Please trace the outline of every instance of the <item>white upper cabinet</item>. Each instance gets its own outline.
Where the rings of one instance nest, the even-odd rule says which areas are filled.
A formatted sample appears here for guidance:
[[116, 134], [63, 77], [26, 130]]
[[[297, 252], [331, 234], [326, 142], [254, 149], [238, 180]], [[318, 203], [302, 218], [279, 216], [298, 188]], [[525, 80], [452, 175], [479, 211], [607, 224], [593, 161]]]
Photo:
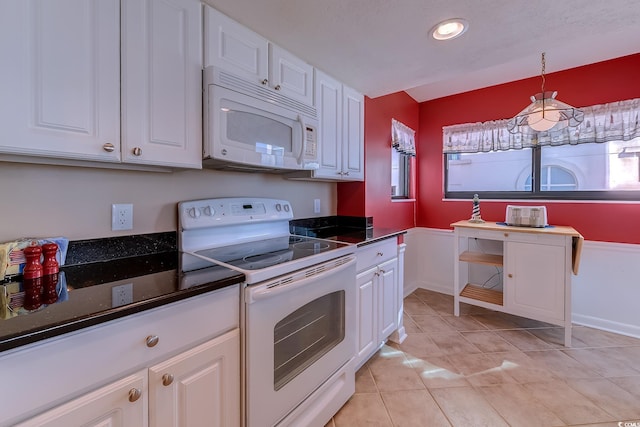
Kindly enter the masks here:
[[4, 134], [0, 144], [0, 158], [7, 160], [60, 164], [101, 165], [109, 167], [153, 169], [157, 166], [201, 168], [202, 143], [201, 129], [202, 7], [198, 0], [4, 0], [0, 4], [0, 55], [6, 65], [0, 71], [0, 91], [4, 100], [0, 104], [0, 121]]
[[122, 156], [124, 162], [178, 167], [201, 168], [202, 148], [202, 85], [201, 81], [202, 57], [202, 6], [198, 0], [126, 0], [122, 5]]
[[313, 105], [313, 67], [287, 51], [273, 44], [270, 44], [270, 63], [269, 84], [276, 90], [289, 97], [309, 105]]
[[119, 2], [115, 0], [3, 0], [0, 4], [0, 56], [4, 64], [0, 69], [0, 123], [3, 133], [0, 143], [0, 153], [117, 162], [120, 158], [120, 89]]
[[364, 99], [363, 95], [344, 85], [337, 80], [317, 69], [315, 69], [315, 105], [318, 112], [320, 126], [318, 134], [319, 145], [319, 168], [315, 171], [290, 174], [289, 178], [300, 179], [312, 179], [336, 181], [364, 181]]
[[346, 86], [343, 86], [343, 113], [342, 168], [343, 177], [350, 180], [364, 180], [364, 96], [356, 91]]
[[267, 82], [269, 74], [268, 68], [269, 42], [261, 36], [205, 4], [204, 9], [205, 20], [204, 33], [205, 44], [204, 57], [204, 67], [213, 65], [245, 79], [256, 83]]
[[205, 5], [205, 66], [216, 66], [234, 75], [255, 83], [264, 85], [284, 95], [309, 105], [313, 105], [313, 67], [290, 53], [211, 7]]

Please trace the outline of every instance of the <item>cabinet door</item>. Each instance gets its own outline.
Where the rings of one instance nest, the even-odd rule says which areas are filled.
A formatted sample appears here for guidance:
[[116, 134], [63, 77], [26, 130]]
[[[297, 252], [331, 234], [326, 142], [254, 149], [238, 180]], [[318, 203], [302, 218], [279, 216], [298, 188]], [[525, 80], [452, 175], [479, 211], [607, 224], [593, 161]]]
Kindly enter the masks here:
[[202, 95], [201, 71], [202, 7], [199, 0], [126, 0], [122, 5], [122, 158], [124, 162], [178, 167], [201, 168], [202, 152], [202, 121], [201, 117]]
[[342, 145], [342, 84], [338, 81], [318, 70], [315, 70], [315, 101], [319, 116], [319, 152], [320, 162], [319, 169], [314, 172], [314, 176], [320, 178], [339, 179], [341, 171]]
[[313, 67], [287, 51], [274, 44], [270, 44], [269, 73], [270, 86], [284, 95], [302, 102], [307, 105], [313, 105]]
[[267, 83], [269, 76], [268, 68], [269, 46], [268, 41], [256, 33], [245, 27], [209, 6], [205, 6], [205, 20], [204, 37], [205, 41], [204, 58], [205, 66], [215, 66], [254, 83]]
[[364, 180], [364, 99], [363, 95], [350, 88], [343, 86], [343, 126], [342, 168], [343, 178], [351, 180]]
[[505, 247], [505, 267], [504, 278], [505, 282], [504, 291], [506, 308], [511, 313], [544, 321], [551, 321], [556, 322], [564, 320], [565, 270], [565, 247], [539, 244], [516, 242], [506, 242]]
[[114, 427], [147, 426], [147, 419], [148, 405], [147, 396], [146, 369], [145, 370], [103, 387], [24, 422], [15, 427], [61, 427], [78, 426], [93, 427], [110, 426]]
[[149, 408], [150, 412], [149, 423], [151, 427], [166, 426], [194, 427], [198, 426], [207, 427], [240, 426], [240, 354], [239, 331], [236, 329], [150, 368], [149, 373]]
[[24, 155], [117, 162], [120, 158], [120, 91], [119, 0], [69, 0], [47, 1], [3, 0], [0, 4], [0, 56], [4, 64], [0, 69], [0, 125], [3, 135], [0, 145], [0, 152]]
[[377, 276], [377, 266], [357, 274], [356, 283], [358, 288], [357, 303], [357, 344], [356, 367], [359, 367], [371, 354], [377, 346], [377, 324], [376, 320], [378, 313], [376, 308], [377, 300], [375, 280]]
[[379, 299], [378, 300], [378, 331], [379, 335], [378, 342], [386, 339], [397, 327], [397, 298], [398, 294], [397, 289], [397, 257], [379, 265], [378, 270], [377, 283]]

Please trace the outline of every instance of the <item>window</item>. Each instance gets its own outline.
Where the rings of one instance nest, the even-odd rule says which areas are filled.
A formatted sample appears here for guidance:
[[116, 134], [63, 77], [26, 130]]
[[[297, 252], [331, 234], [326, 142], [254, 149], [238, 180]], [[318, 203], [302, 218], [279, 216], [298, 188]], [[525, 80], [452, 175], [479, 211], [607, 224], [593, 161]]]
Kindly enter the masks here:
[[483, 153], [458, 153], [445, 155], [445, 198], [471, 198], [475, 192], [482, 198], [498, 198], [521, 199], [527, 198], [556, 199], [640, 200], [640, 137], [629, 141], [612, 141], [601, 143], [590, 143], [575, 145], [549, 146]]
[[392, 199], [409, 199], [411, 195], [412, 158], [415, 157], [415, 131], [397, 120], [392, 119], [391, 128], [391, 195]]
[[537, 132], [529, 128], [513, 133], [509, 132], [506, 120], [448, 126], [443, 128], [443, 145], [445, 176], [445, 198], [472, 198], [476, 192], [481, 198], [524, 199], [640, 200], [640, 98], [581, 108], [584, 114], [584, 121], [576, 127], [552, 129], [546, 132]]
[[394, 199], [405, 199], [410, 197], [411, 158], [411, 156], [398, 152], [395, 148], [391, 148], [391, 197]]

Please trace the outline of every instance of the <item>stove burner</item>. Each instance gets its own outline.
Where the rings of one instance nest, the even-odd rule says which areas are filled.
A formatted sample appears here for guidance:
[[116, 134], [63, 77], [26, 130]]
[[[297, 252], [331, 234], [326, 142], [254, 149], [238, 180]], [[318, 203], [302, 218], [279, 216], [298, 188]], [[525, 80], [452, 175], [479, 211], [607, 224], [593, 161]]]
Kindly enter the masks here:
[[305, 239], [304, 237], [292, 235], [293, 236], [289, 236], [289, 241], [291, 244], [303, 241]]
[[300, 243], [296, 243], [292, 245], [296, 249], [312, 251], [316, 252], [320, 252], [324, 250], [326, 250], [331, 246], [326, 242], [304, 242]]
[[259, 255], [247, 256], [243, 258], [243, 261], [254, 264], [261, 264], [265, 266], [273, 265], [283, 261], [286, 258], [281, 255], [267, 254], [261, 254]]

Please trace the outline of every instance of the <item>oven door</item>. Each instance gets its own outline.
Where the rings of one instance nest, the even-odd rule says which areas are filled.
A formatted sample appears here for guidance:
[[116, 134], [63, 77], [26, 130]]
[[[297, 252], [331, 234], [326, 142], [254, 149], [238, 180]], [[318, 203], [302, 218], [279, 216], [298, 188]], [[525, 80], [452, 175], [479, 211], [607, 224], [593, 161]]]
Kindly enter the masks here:
[[355, 257], [351, 255], [255, 285], [248, 286], [245, 291], [245, 365], [246, 369], [245, 390], [247, 426], [273, 426], [294, 409], [355, 355], [355, 308], [356, 286]]

